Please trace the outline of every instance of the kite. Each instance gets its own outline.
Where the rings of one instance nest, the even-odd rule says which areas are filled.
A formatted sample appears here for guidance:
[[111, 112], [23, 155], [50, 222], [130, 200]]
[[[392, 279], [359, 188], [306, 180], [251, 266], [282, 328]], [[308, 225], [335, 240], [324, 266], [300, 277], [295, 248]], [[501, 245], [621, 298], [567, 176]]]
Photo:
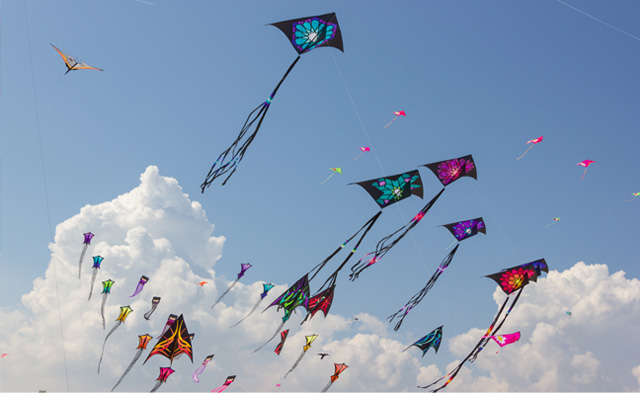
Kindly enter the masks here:
[[147, 334], [139, 335], [139, 344], [137, 348], [136, 347], [137, 352], [135, 354], [133, 359], [120, 378], [111, 390], [112, 393], [115, 389], [129, 372], [137, 361], [141, 355], [144, 350], [146, 350], [146, 347], [152, 337]]
[[520, 339], [520, 332], [516, 332], [516, 333], [496, 336], [494, 335], [489, 337], [492, 339], [501, 347], [503, 347], [509, 344], [516, 342]]
[[0, 356], [0, 358], [3, 358], [10, 355], [11, 354], [6, 353], [2, 353]]
[[161, 336], [156, 344], [150, 352], [143, 364], [147, 362], [149, 358], [155, 355], [160, 355], [170, 359], [170, 368], [174, 359], [181, 354], [187, 354], [193, 363], [193, 355], [192, 351], [191, 338], [182, 314], [181, 314]]
[[[486, 275], [488, 277], [496, 281], [507, 295], [505, 300], [485, 334], [471, 351], [453, 370], [434, 382], [426, 386], [417, 386], [420, 388], [428, 388], [438, 383], [447, 378], [444, 384], [431, 391], [436, 392], [447, 386], [456, 376], [467, 361], [473, 362], [477, 357], [480, 352], [486, 345], [492, 335], [499, 331], [516, 304], [524, 288], [528, 283], [537, 281], [537, 277], [543, 271], [548, 273], [548, 267], [544, 259], [540, 259], [532, 262], [509, 268], [494, 274]], [[517, 290], [518, 291], [509, 308], [499, 323], [500, 317], [510, 299], [510, 295]]]
[[431, 170], [435, 174], [444, 187], [448, 185], [462, 177], [467, 176], [477, 180], [477, 170], [472, 155], [468, 155], [459, 158], [442, 161], [423, 165]]
[[527, 144], [531, 144], [529, 143], [533, 144], [529, 146], [522, 155], [517, 158], [516, 160], [518, 160], [524, 156], [534, 145], [542, 141], [543, 140], [543, 136], [541, 136], [537, 138], [532, 140], [527, 141]]
[[333, 171], [331, 175], [322, 182], [320, 183], [322, 184], [326, 183], [335, 173], [339, 173], [342, 174], [342, 172], [341, 168], [337, 167], [338, 168], [330, 168], [331, 171]]
[[167, 378], [174, 372], [176, 371], [169, 367], [160, 367], [160, 374], [158, 378], [156, 380], [157, 382], [151, 390], [150, 392], [154, 392], [163, 384], [161, 383], [166, 383]]
[[251, 264], [247, 263], [245, 264], [241, 264], [241, 269], [240, 273], [237, 274], [237, 279], [233, 282], [231, 284], [226, 291], [222, 293], [212, 306], [212, 310], [220, 300], [234, 287], [239, 280], [245, 273], [248, 269], [252, 267]]
[[209, 362], [213, 359], [214, 355], [213, 353], [205, 358], [201, 366], [196, 369], [193, 374], [193, 380], [195, 383], [199, 383], [199, 376], [204, 370]]
[[90, 232], [82, 234], [84, 235], [84, 239], [83, 243], [84, 245], [80, 256], [79, 263], [79, 280], [81, 276], [81, 268], [83, 259], [87, 249], [90, 244], [91, 240], [94, 236], [95, 235]]
[[635, 196], [631, 199], [626, 201], [628, 202], [633, 201], [636, 197], [640, 196], [640, 192], [636, 192], [638, 193], [632, 193], [632, 195]]
[[550, 226], [556, 222], [557, 222], [561, 219], [558, 217], [554, 217], [552, 222], [549, 224], [544, 227], [546, 228]]
[[239, 324], [247, 318], [254, 312], [270, 290], [270, 289], [274, 287], [274, 284], [270, 283], [264, 283], [263, 286], [263, 291], [260, 295], [260, 299], [258, 300], [254, 306], [246, 316], [238, 322], [229, 328], [237, 326]]
[[318, 353], [318, 354], [321, 358], [321, 360], [325, 357], [329, 355], [328, 353]]
[[129, 295], [130, 298], [135, 296], [141, 292], [145, 284], [148, 282], [149, 278], [143, 275], [142, 275], [138, 283], [134, 292], [130, 297]]
[[321, 392], [326, 392], [331, 386], [333, 382], [339, 378], [340, 373], [344, 371], [349, 366], [344, 363], [339, 364], [334, 362], [335, 372], [330, 378], [330, 382], [323, 388]]
[[576, 165], [581, 166], [585, 168], [583, 175], [580, 180], [582, 180], [586, 174], [587, 168], [588, 167], [593, 163], [595, 163], [595, 161], [589, 160], [585, 160], [581, 162]]
[[404, 111], [395, 111], [392, 113], [396, 116], [384, 127], [385, 129], [388, 128], [399, 116], [403, 116], [406, 117], [406, 115]]
[[319, 335], [313, 334], [309, 336], [305, 336], [306, 342], [307, 343], [303, 346], [303, 350], [300, 355], [291, 368], [284, 376], [283, 379], [286, 379], [289, 373], [290, 373], [297, 367], [301, 360], [304, 356], [309, 348], [310, 348], [312, 343], [318, 336]]
[[202, 287], [209, 282], [205, 281], [201, 281], [203, 282], [197, 283]]
[[571, 311], [567, 311], [565, 312], [570, 318], [572, 316], [572, 312]]
[[236, 377], [236, 375], [230, 375], [232, 376], [228, 376], [223, 384], [219, 387], [212, 390], [211, 392], [217, 392], [219, 393], [226, 389], [231, 383], [233, 383]]
[[110, 331], [106, 336], [104, 341], [101, 355], [98, 367], [97, 372], [100, 373], [100, 368], [103, 357], [106, 344], [107, 340], [112, 333], [123, 323], [124, 323], [126, 318], [133, 310], [128, 306], [120, 306], [120, 313], [116, 320], [115, 319], [116, 323]]
[[101, 315], [103, 323], [103, 330], [106, 329], [106, 324], [104, 314], [104, 310], [106, 302], [107, 297], [110, 293], [112, 287], [115, 282], [110, 279], [107, 280], [102, 282], [103, 286], [103, 292], [102, 290], [103, 297], [101, 307]]
[[[251, 112], [247, 118], [238, 136], [231, 146], [221, 153], [210, 169], [201, 186], [202, 194], [216, 179], [230, 172], [222, 184], [223, 187], [236, 170], [250, 144], [255, 138], [275, 96], [281, 85], [297, 63], [301, 55], [319, 47], [333, 47], [343, 51], [342, 34], [335, 13], [288, 20], [271, 24], [281, 30], [290, 41], [298, 55], [268, 98]], [[249, 136], [244, 138], [254, 124], [254, 130]]]
[[412, 344], [402, 351], [404, 352], [413, 346], [415, 346], [422, 350], [422, 358], [431, 347], [435, 350], [436, 354], [441, 344], [442, 336], [443, 326], [440, 326], [428, 334]]
[[149, 320], [151, 315], [156, 309], [161, 299], [162, 298], [158, 296], [154, 296], [152, 299], [151, 304], [151, 309], [147, 312], [144, 315], [145, 320]]
[[276, 347], [274, 351], [279, 356], [283, 347], [289, 331], [289, 329], [288, 329], [281, 332], [281, 341]]
[[63, 59], [67, 68], [65, 75], [72, 70], [87, 69], [100, 71], [104, 71], [104, 70], [90, 66], [82, 61], [71, 56], [63, 52], [56, 47], [52, 44], [50, 44], [61, 56]]
[[161, 335], [165, 333], [169, 327], [173, 324], [178, 317], [177, 315], [171, 314], [170, 314], [164, 327], [161, 333]]
[[101, 262], [103, 261], [103, 257], [99, 256], [94, 256], [93, 259], [93, 270], [91, 282], [90, 293], [88, 299], [89, 300], [91, 298], [95, 280], [97, 275], [98, 269], [100, 269]]
[[352, 161], [356, 161], [364, 152], [369, 152], [370, 150], [370, 148], [368, 147], [360, 147], [361, 152], [357, 157], [352, 160]]

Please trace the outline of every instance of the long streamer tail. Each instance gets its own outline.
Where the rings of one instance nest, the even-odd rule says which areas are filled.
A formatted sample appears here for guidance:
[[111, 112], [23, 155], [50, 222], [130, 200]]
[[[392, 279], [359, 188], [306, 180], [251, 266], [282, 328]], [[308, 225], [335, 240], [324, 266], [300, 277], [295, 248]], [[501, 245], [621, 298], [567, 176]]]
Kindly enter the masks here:
[[356, 161], [364, 152], [361, 152], [357, 157], [352, 160], [352, 161]]
[[322, 390], [321, 392], [326, 392], [331, 386], [333, 382], [329, 382]]
[[384, 127], [385, 129], [389, 127], [398, 117], [398, 116], [395, 117], [391, 120], [393, 121], [391, 121]]
[[106, 324], [104, 314], [105, 305], [107, 297], [109, 293], [104, 293], [103, 299], [101, 307], [101, 314], [103, 325], [103, 330], [106, 329]]
[[284, 320], [283, 320], [274, 333], [265, 343], [258, 348], [252, 352], [252, 354], [257, 352], [260, 350], [267, 344], [276, 337], [276, 335], [280, 332], [284, 325], [286, 321]]
[[97, 269], [94, 269], [94, 271], [92, 275], [91, 283], [90, 292], [88, 299], [89, 301], [91, 297], [94, 285], [97, 274]]
[[129, 372], [137, 361], [141, 355], [144, 349], [140, 348], [135, 355], [133, 359], [129, 365], [120, 378], [111, 390], [112, 393], [115, 389]]
[[79, 280], [81, 276], [81, 268], [83, 259], [87, 249], [88, 248], [88, 244], [84, 244], [84, 246], [81, 253], [79, 261]]
[[236, 279], [223, 294], [222, 293], [212, 306], [211, 309], [213, 309], [220, 301], [235, 285], [238, 281], [240, 279]]
[[234, 327], [238, 325], [252, 314], [257, 308], [261, 302], [264, 298], [260, 298], [251, 310], [245, 317], [235, 324], [231, 326], [230, 327], [230, 328]]
[[304, 356], [306, 352], [305, 353], [304, 349], [293, 365], [289, 371], [284, 375], [283, 379], [287, 379], [286, 378], [288, 375], [290, 373], [297, 367], [301, 360]]
[[[299, 55], [290, 66], [268, 99], [253, 110], [247, 118], [238, 136], [231, 146], [221, 153], [210, 169], [203, 183], [200, 185], [202, 194], [217, 178], [229, 173], [222, 185], [224, 186], [229, 179], [235, 172], [247, 149], [256, 136], [267, 113], [271, 103], [279, 88], [300, 58]], [[255, 128], [251, 135], [243, 141], [244, 137], [257, 121]]]
[[100, 369], [101, 365], [107, 340], [112, 333], [118, 328], [121, 323], [121, 321], [118, 321], [106, 336], [104, 341], [101, 355], [98, 366], [97, 372], [100, 373]]
[[517, 160], [521, 159], [522, 157], [526, 155], [526, 153], [535, 145], [532, 145], [528, 147], [523, 154], [516, 159]]
[[164, 382], [161, 380], [159, 380], [154, 386], [151, 390], [150, 393], [152, 393], [156, 391], [162, 384]]
[[580, 180], [584, 180], [583, 179], [586, 174], [587, 169], [585, 168], [583, 175], [580, 179]]

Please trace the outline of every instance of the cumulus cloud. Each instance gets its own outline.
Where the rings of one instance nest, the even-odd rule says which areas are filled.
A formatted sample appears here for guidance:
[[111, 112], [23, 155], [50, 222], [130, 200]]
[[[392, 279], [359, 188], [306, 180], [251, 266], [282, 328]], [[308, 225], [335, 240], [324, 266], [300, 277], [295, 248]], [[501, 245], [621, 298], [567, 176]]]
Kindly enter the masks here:
[[[225, 237], [216, 234], [201, 205], [184, 194], [176, 180], [161, 176], [153, 165], [141, 175], [138, 187], [107, 202], [83, 207], [78, 214], [58, 225], [51, 249], [51, 259], [43, 276], [34, 280], [32, 290], [23, 296], [21, 307], [0, 309], [0, 349], [12, 355], [1, 360], [0, 391], [64, 391], [68, 389], [75, 392], [109, 391], [133, 357], [139, 336], [149, 332], [153, 346], [169, 314], [184, 314], [189, 331], [195, 333], [193, 365], [185, 355], [172, 363], [175, 371], [161, 391], [204, 391], [220, 386], [228, 375], [236, 375], [235, 391], [270, 392], [281, 382], [280, 392], [320, 391], [329, 381], [334, 362], [350, 365], [330, 389], [342, 392], [402, 391], [425, 392], [415, 386], [430, 383], [446, 373], [416, 351], [403, 351], [409, 343], [400, 343], [386, 322], [368, 314], [356, 314], [358, 321], [331, 313], [327, 318], [317, 316], [300, 327], [301, 313], [295, 314], [285, 327], [291, 331], [280, 357], [273, 354], [277, 339], [255, 354], [251, 354], [279, 325], [281, 314], [272, 309], [254, 315], [238, 326], [230, 328], [247, 314], [262, 293], [262, 282], [248, 283], [246, 275], [213, 310], [210, 305], [231, 282], [216, 277], [213, 264], [221, 258]], [[610, 274], [606, 266], [580, 263], [563, 272], [552, 271], [527, 287], [502, 332], [522, 331], [522, 340], [499, 350], [493, 342], [451, 382], [451, 391], [637, 391], [640, 384], [640, 367], [634, 354], [626, 350], [639, 348], [640, 285], [637, 279], [627, 279], [622, 271]], [[156, 355], [142, 366], [146, 353], [120, 385], [118, 391], [150, 391], [161, 367], [170, 365], [167, 359]], [[455, 358], [462, 359], [483, 334], [487, 327], [475, 327], [444, 342]], [[108, 340], [100, 375], [96, 370], [104, 339], [123, 305], [130, 305], [134, 311]], [[81, 279], [77, 278], [78, 260], [82, 247], [82, 233], [89, 231], [96, 234], [88, 251]], [[105, 309], [107, 328], [102, 329], [100, 282], [109, 278], [115, 281]], [[104, 257], [92, 299], [88, 301], [92, 254]], [[305, 335], [319, 335], [295, 372], [282, 379], [301, 353]], [[196, 385], [190, 376], [208, 354], [216, 354]], [[287, 289], [290, 284], [279, 284], [267, 295], [265, 306]], [[163, 299], [149, 321], [141, 316], [150, 309], [153, 295]], [[140, 294], [130, 298], [141, 275], [151, 278]], [[501, 305], [504, 295], [497, 291], [493, 296]], [[460, 361], [454, 359], [447, 366], [448, 371]], [[322, 361], [317, 352], [331, 353]]]

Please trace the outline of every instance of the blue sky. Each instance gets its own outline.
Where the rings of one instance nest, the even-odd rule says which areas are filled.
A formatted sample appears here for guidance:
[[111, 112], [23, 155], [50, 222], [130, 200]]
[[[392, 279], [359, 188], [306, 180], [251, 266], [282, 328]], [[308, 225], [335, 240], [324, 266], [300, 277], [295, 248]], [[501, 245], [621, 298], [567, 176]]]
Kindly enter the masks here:
[[[640, 199], [627, 203], [640, 188], [637, 162], [640, 40], [636, 22], [640, 6], [636, 2], [565, 2], [611, 25], [607, 26], [557, 1], [359, 2], [177, 2], [116, 1], [2, 2], [0, 77], [0, 245], [1, 253], [0, 306], [7, 317], [19, 313], [36, 323], [39, 316], [25, 294], [37, 294], [54, 249], [76, 245], [80, 254], [83, 231], [92, 231], [107, 251], [139, 224], [88, 213], [137, 188], [150, 165], [160, 173], [148, 184], [159, 185], [163, 176], [175, 179], [185, 194], [206, 212], [205, 236], [224, 237], [224, 246], [207, 256], [194, 257], [189, 248], [200, 249], [170, 230], [163, 234], [194, 275], [210, 280], [209, 300], [213, 301], [246, 261], [254, 265], [242, 280], [248, 286], [266, 282], [289, 285], [321, 261], [377, 211], [377, 206], [360, 187], [346, 184], [415, 169], [422, 164], [473, 154], [478, 170], [478, 180], [463, 179], [450, 186], [423, 220], [395, 249], [353, 283], [342, 272], [331, 313], [347, 321], [362, 313], [373, 321], [360, 332], [407, 345], [444, 323], [445, 340], [487, 327], [496, 311], [495, 284], [483, 275], [544, 257], [552, 270], [569, 275], [573, 270], [598, 271], [607, 281], [623, 270], [627, 285], [637, 290], [638, 266], [637, 227]], [[345, 53], [326, 47], [304, 54], [277, 94], [260, 131], [234, 176], [224, 187], [218, 182], [201, 195], [199, 186], [214, 160], [235, 138], [250, 110], [266, 99], [296, 55], [283, 34], [268, 23], [336, 11], [343, 35]], [[463, 242], [449, 269], [397, 334], [381, 323], [422, 287], [445, 255], [453, 237], [438, 225], [481, 216], [487, 224], [487, 233]], [[424, 201], [410, 198], [387, 208], [354, 259], [373, 249], [376, 241], [404, 224], [442, 188], [428, 168], [420, 167], [425, 189]], [[460, 355], [452, 348], [409, 361], [429, 370], [413, 380], [381, 388], [345, 383], [343, 391], [411, 390], [435, 377], [473, 346], [473, 339]], [[599, 381], [602, 391], [638, 390], [632, 361], [621, 366], [620, 387]], [[105, 72], [67, 70], [49, 43]], [[176, 209], [158, 193], [157, 200], [134, 199], [168, 215]], [[82, 227], [80, 223], [101, 223], [119, 223], [117, 236]], [[270, 310], [262, 314], [265, 339], [274, 331], [279, 315]], [[592, 352], [602, 365], [608, 365], [607, 354], [593, 350], [587, 337], [576, 354]], [[240, 312], [242, 293], [231, 293], [227, 313]], [[483, 391], [473, 373], [460, 391]], [[141, 276], [124, 262], [111, 274]], [[331, 333], [333, 341], [354, 340], [353, 332]], [[528, 140], [545, 137], [519, 161]], [[211, 377], [211, 390], [225, 379], [220, 360], [220, 376]], [[408, 114], [385, 129], [398, 109]], [[584, 176], [578, 162], [596, 160]], [[629, 308], [638, 308], [638, 293], [631, 293]], [[270, 391], [271, 387], [246, 385], [247, 391]], [[127, 388], [122, 390], [145, 390], [148, 380]], [[12, 382], [7, 391], [32, 390]], [[323, 185], [332, 167], [343, 169]], [[315, 391], [301, 382], [291, 390]], [[139, 261], [140, 267], [157, 268], [152, 261]], [[97, 391], [108, 391], [110, 380], [106, 378]], [[363, 145], [372, 149], [354, 162]], [[593, 293], [587, 284], [574, 294]], [[296, 324], [291, 325], [299, 335], [309, 335]], [[536, 291], [540, 298], [549, 302], [549, 295]], [[606, 275], [590, 266], [608, 268]], [[511, 384], [510, 391], [528, 390]], [[546, 228], [555, 216], [562, 220]], [[567, 391], [563, 385], [546, 389]], [[61, 330], [55, 320], [50, 330]]]

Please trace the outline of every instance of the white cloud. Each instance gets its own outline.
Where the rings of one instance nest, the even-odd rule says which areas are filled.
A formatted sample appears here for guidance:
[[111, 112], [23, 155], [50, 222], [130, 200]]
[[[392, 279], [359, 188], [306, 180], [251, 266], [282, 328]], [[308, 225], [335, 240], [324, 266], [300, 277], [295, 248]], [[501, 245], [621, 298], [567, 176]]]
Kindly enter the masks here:
[[[215, 278], [212, 266], [222, 255], [224, 236], [212, 236], [214, 229], [201, 206], [184, 194], [175, 179], [160, 176], [156, 167], [150, 167], [141, 175], [139, 186], [113, 200], [82, 208], [79, 214], [57, 225], [50, 263], [43, 277], [34, 280], [32, 291], [23, 296], [21, 308], [0, 310], [0, 349], [12, 355], [1, 360], [0, 391], [66, 391], [67, 374], [71, 391], [109, 391], [131, 360], [141, 334], [158, 335], [170, 313], [183, 313], [190, 332], [195, 333], [193, 364], [184, 356], [172, 364], [175, 371], [161, 391], [204, 391], [220, 386], [228, 375], [237, 375], [235, 391], [270, 392], [281, 382], [281, 391], [320, 391], [328, 382], [335, 362], [350, 365], [330, 389], [339, 392], [404, 391], [425, 392], [415, 386], [430, 383], [445, 373], [415, 351], [402, 352], [408, 345], [389, 338], [396, 336], [386, 322], [365, 313], [356, 314], [358, 321], [331, 313], [327, 318], [317, 316], [300, 327], [301, 313], [295, 314], [285, 326], [291, 331], [280, 357], [273, 353], [279, 336], [259, 352], [251, 354], [277, 328], [281, 315], [272, 309], [259, 313], [291, 284], [278, 284], [251, 317], [236, 327], [229, 328], [245, 316], [260, 297], [263, 282], [248, 283], [246, 275], [213, 310], [210, 305], [231, 282]], [[609, 274], [606, 266], [580, 263], [563, 272], [554, 271], [527, 287], [502, 332], [522, 331], [522, 340], [499, 350], [493, 342], [480, 354], [476, 362], [465, 367], [447, 389], [457, 391], [637, 391], [640, 384], [640, 367], [634, 354], [625, 350], [639, 348], [640, 282], [624, 278], [624, 273]], [[143, 366], [146, 352], [119, 387], [118, 391], [148, 391], [153, 387], [160, 367], [169, 365], [167, 359], [155, 355]], [[445, 342], [455, 357], [462, 359], [487, 329], [480, 326]], [[130, 305], [134, 311], [108, 340], [100, 375], [96, 371], [102, 344], [122, 305]], [[115, 282], [105, 312], [107, 327], [103, 331], [100, 310], [102, 281], [111, 277]], [[282, 377], [301, 353], [305, 335], [319, 334], [297, 369], [283, 381]], [[89, 231], [96, 235], [86, 254], [81, 280], [77, 276], [78, 259], [82, 246], [82, 233]], [[91, 301], [87, 301], [93, 254], [104, 257]], [[207, 355], [216, 354], [196, 385], [190, 376]], [[154, 295], [163, 298], [149, 322], [142, 318]], [[130, 298], [142, 274], [150, 278], [140, 295]], [[504, 296], [497, 290], [493, 297], [501, 304]], [[320, 351], [331, 353], [323, 361], [316, 355]], [[65, 344], [63, 354], [60, 321]], [[447, 371], [459, 362], [451, 360]], [[204, 287], [197, 284], [202, 280], [209, 282]]]

